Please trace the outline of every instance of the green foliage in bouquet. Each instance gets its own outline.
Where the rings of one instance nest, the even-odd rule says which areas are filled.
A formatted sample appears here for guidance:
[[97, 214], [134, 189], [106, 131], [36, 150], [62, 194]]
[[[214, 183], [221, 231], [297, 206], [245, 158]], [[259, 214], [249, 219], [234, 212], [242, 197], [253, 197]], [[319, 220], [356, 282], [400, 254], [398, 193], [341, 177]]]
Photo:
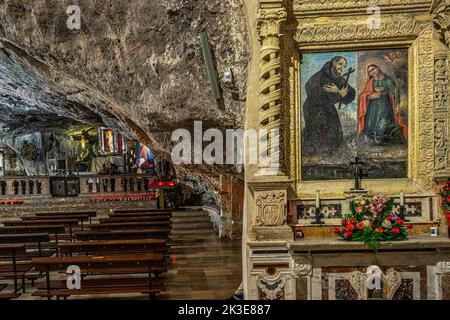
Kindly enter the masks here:
[[359, 241], [364, 243], [374, 250], [378, 249], [381, 241], [398, 241], [407, 239], [408, 233], [408, 229], [412, 229], [412, 224], [405, 225], [404, 221], [399, 218], [392, 210], [394, 201], [393, 198], [389, 198], [385, 195], [380, 194], [370, 199], [364, 196], [359, 199], [352, 202], [351, 207], [351, 213], [346, 215], [341, 222], [341, 228], [333, 228], [333, 232], [348, 241]]

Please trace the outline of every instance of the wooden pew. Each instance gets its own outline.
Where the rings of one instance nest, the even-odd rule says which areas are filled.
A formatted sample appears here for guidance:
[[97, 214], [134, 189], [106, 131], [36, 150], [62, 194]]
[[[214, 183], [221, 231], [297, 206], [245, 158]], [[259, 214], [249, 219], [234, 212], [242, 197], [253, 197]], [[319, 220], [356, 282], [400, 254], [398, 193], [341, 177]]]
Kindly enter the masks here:
[[142, 252], [167, 254], [167, 241], [164, 239], [139, 239], [137, 240], [121, 240], [99, 241], [76, 242], [66, 243], [62, 243], [58, 245], [60, 251], [62, 255], [71, 256], [74, 254], [84, 254], [88, 255], [93, 254], [112, 254], [128, 252]]
[[58, 241], [58, 235], [65, 234], [65, 229], [64, 225], [40, 225], [38, 226], [12, 226], [4, 227], [0, 228], [0, 234], [16, 234], [39, 233], [47, 233], [51, 235], [54, 235], [55, 239], [55, 249], [57, 257], [58, 255], [58, 247], [57, 249]]
[[117, 213], [137, 213], [144, 212], [142, 213], [148, 212], [146, 213], [161, 212], [169, 212], [173, 211], [172, 209], [168, 208], [163, 209], [159, 209], [153, 208], [155, 209], [141, 208], [137, 208], [135, 209], [116, 209], [112, 212]]
[[110, 218], [122, 218], [141, 217], [149, 217], [149, 218], [158, 216], [159, 217], [165, 216], [170, 218], [172, 217], [172, 213], [171, 212], [167, 212], [165, 213], [117, 213], [109, 215]]
[[92, 223], [92, 218], [97, 216], [97, 215], [96, 211], [65, 211], [61, 212], [43, 212], [35, 213], [36, 216], [51, 216], [65, 218], [66, 216], [77, 215], [87, 215], [89, 218], [89, 222]]
[[[22, 288], [22, 291], [25, 292], [25, 274], [33, 267], [29, 264], [25, 265], [19, 265], [17, 262], [17, 256], [26, 254], [26, 248], [24, 243], [17, 243], [13, 244], [0, 244], [0, 257], [11, 257], [11, 264], [2, 264], [0, 270], [0, 278], [9, 279], [13, 278], [14, 284], [14, 294], [0, 294], [0, 300], [6, 300], [13, 299], [19, 297], [18, 291]], [[18, 278], [22, 278], [22, 286], [20, 289], [18, 286]]]
[[41, 247], [43, 242], [50, 242], [50, 238], [48, 233], [27, 233], [23, 234], [0, 234], [0, 244], [6, 244], [29, 243], [38, 243], [38, 249], [39, 255], [41, 258], [42, 254], [42, 249]]
[[129, 222], [150, 221], [166, 221], [170, 222], [171, 221], [171, 217], [167, 216], [163, 216], [149, 217], [146, 216], [142, 217], [117, 217], [111, 216], [108, 218], [102, 218], [98, 219], [100, 224], [101, 223], [114, 223]]
[[108, 223], [94, 224], [90, 226], [90, 230], [118, 230], [141, 229], [146, 229], [163, 227], [168, 228], [171, 224], [167, 221], [141, 221], [137, 222], [132, 222], [112, 223]]
[[81, 230], [83, 230], [83, 222], [89, 220], [89, 216], [85, 215], [68, 215], [61, 218], [60, 218], [53, 216], [36, 216], [22, 217], [21, 220], [24, 221], [42, 221], [46, 220], [51, 221], [55, 221], [60, 219], [69, 220], [76, 220], [80, 222], [81, 226]]
[[86, 221], [90, 218], [89, 217], [88, 215], [67, 215], [63, 217], [59, 217], [50, 215], [51, 216], [31, 216], [23, 217], [20, 219], [24, 221], [33, 220], [48, 220], [67, 219], [74, 219], [80, 221]]
[[150, 229], [126, 230], [113, 230], [91, 231], [84, 231], [76, 232], [76, 237], [78, 241], [101, 240], [113, 240], [126, 239], [128, 240], [135, 239], [158, 238], [167, 239], [170, 233], [170, 228], [152, 228]]
[[78, 222], [80, 222], [76, 219], [56, 219], [54, 220], [38, 220], [16, 221], [7, 221], [3, 222], [4, 226], [13, 226], [17, 227], [22, 226], [39, 226], [46, 225], [44, 226], [55, 225], [62, 225], [67, 226], [69, 227], [69, 231], [71, 242], [73, 238], [73, 226], [78, 226]]
[[[164, 289], [158, 280], [156, 283], [151, 276], [154, 268], [158, 268], [164, 261], [164, 256], [161, 254], [141, 254], [137, 255], [94, 256], [59, 257], [47, 258], [36, 258], [32, 260], [33, 265], [35, 269], [46, 273], [46, 285], [44, 290], [38, 290], [32, 294], [36, 296], [46, 297], [50, 300], [54, 295], [58, 298], [79, 295], [90, 295], [120, 293], [146, 293], [151, 298]], [[80, 267], [82, 275], [101, 274], [146, 274], [146, 278], [128, 277], [121, 280], [116, 280], [110, 277], [103, 279], [82, 279], [80, 290], [70, 290], [65, 287], [64, 282], [52, 282], [50, 276], [50, 271], [65, 271], [67, 267], [73, 265]], [[138, 272], [134, 271], [135, 267], [142, 271]]]

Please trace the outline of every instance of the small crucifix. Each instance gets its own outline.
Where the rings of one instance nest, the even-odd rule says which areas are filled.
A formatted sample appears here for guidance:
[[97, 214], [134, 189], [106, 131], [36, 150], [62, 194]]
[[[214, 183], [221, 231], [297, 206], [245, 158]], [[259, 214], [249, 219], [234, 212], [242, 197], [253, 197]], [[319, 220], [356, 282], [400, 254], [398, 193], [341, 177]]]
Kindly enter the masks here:
[[355, 161], [353, 161], [349, 164], [354, 166], [354, 172], [353, 176], [355, 180], [355, 185], [353, 189], [350, 189], [354, 191], [358, 191], [365, 190], [361, 188], [361, 182], [364, 177], [368, 177], [368, 173], [364, 173], [364, 169], [362, 168], [361, 167], [366, 164], [364, 162], [360, 162], [357, 156], [355, 157]]

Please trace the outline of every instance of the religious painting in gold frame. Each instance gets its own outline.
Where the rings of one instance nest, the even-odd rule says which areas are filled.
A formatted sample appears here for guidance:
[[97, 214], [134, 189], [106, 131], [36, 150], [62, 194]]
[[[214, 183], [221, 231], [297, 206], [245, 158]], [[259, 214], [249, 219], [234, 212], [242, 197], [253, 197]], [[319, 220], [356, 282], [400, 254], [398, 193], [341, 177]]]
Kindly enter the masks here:
[[408, 17], [394, 21], [386, 19], [380, 30], [366, 30], [366, 19], [356, 20], [350, 28], [346, 21], [338, 19], [332, 24], [315, 24], [311, 18], [311, 25], [307, 20], [300, 26], [293, 31], [294, 45], [291, 52], [292, 62], [289, 69], [289, 77], [290, 89], [289, 94], [291, 121], [289, 133], [290, 148], [289, 155], [295, 161], [288, 161], [290, 176], [297, 181], [295, 188], [297, 197], [306, 197], [311, 196], [310, 190], [319, 190], [328, 196], [341, 196], [353, 187], [353, 179], [345, 178], [333, 180], [307, 180], [302, 175], [302, 161], [301, 86], [300, 79], [302, 65], [300, 57], [308, 53], [325, 52], [340, 52], [374, 50], [392, 50], [403, 49], [408, 51], [407, 73], [408, 77], [407, 108], [408, 140], [407, 163], [407, 175], [403, 177], [387, 177], [378, 179], [370, 178], [365, 180], [365, 184], [369, 189], [371, 193], [381, 192], [388, 193], [422, 193], [432, 192], [434, 188], [434, 118], [433, 108], [435, 101], [433, 94], [434, 90], [434, 64], [433, 45], [437, 41], [433, 26], [430, 21], [417, 21]]
[[301, 58], [300, 84], [302, 145], [302, 166], [301, 171], [303, 180], [328, 180], [352, 178], [353, 171], [349, 169], [349, 163], [357, 157], [366, 163], [366, 168], [369, 178], [379, 179], [388, 178], [407, 178], [408, 137], [408, 48], [391, 48], [386, 49], [333, 52], [304, 53]]

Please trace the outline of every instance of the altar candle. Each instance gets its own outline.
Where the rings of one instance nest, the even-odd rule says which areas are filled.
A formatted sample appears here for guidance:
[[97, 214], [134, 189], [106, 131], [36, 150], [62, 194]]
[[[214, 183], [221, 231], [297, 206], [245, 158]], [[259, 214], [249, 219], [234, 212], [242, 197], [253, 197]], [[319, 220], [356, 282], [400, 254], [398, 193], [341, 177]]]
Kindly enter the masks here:
[[404, 198], [404, 194], [402, 191], [400, 194], [400, 205], [403, 206], [404, 206], [405, 203]]
[[316, 195], [315, 204], [316, 208], [320, 208], [320, 191], [318, 190], [316, 191]]

